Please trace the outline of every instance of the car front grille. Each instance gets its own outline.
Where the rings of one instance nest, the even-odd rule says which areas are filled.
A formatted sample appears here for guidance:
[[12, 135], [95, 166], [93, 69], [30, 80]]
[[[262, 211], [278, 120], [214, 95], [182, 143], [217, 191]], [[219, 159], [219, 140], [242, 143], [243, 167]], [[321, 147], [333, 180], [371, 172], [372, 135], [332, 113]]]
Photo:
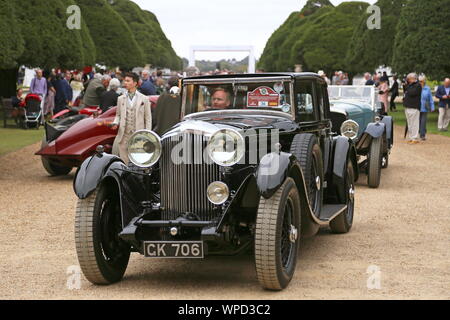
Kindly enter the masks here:
[[161, 174], [161, 196], [162, 218], [165, 220], [174, 220], [186, 213], [196, 214], [201, 221], [211, 221], [217, 218], [217, 212], [214, 212], [214, 205], [210, 203], [207, 197], [207, 188], [212, 182], [220, 180], [220, 170], [219, 166], [213, 163], [206, 163], [203, 154], [208, 142], [207, 138], [202, 135], [190, 133], [184, 133], [179, 135], [165, 138], [162, 142], [162, 154], [160, 162]]

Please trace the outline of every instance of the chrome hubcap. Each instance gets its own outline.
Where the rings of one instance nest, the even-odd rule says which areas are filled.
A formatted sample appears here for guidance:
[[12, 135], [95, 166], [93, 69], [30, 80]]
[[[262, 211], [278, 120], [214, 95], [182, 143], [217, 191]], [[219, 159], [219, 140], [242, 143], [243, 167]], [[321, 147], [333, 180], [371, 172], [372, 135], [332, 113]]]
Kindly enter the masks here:
[[353, 187], [354, 186], [350, 187], [349, 192], [349, 197], [350, 201], [352, 201], [353, 203], [355, 192], [355, 191]]
[[321, 190], [321, 181], [320, 176], [317, 176], [316, 179], [316, 184], [317, 190]]
[[386, 164], [386, 157], [383, 157], [382, 160], [382, 166], [385, 166]]
[[292, 225], [291, 224], [289, 235], [289, 239], [291, 243], [295, 243], [297, 241], [298, 237], [298, 232], [297, 228], [296, 228]]

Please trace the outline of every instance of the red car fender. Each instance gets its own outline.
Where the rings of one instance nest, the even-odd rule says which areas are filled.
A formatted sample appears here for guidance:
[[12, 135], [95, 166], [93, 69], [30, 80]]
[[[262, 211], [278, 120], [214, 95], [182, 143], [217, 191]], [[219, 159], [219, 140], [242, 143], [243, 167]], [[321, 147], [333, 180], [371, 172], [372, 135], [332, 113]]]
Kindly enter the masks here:
[[[75, 124], [55, 140], [35, 154], [63, 161], [70, 161], [79, 167], [83, 161], [94, 153], [98, 145], [104, 145], [106, 152], [111, 153], [113, 144], [118, 132], [108, 127], [114, 121], [116, 114], [116, 107], [113, 107], [103, 114], [96, 118], [92, 117], [82, 120]], [[150, 96], [152, 111], [156, 106], [159, 96]], [[88, 112], [95, 110], [96, 112], [98, 108], [86, 108]]]

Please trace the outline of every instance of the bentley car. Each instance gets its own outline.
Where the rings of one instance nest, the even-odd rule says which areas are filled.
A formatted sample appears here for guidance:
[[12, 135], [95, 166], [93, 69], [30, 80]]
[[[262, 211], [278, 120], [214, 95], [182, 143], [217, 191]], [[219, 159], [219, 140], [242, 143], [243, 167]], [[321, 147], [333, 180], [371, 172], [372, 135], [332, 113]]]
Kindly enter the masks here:
[[355, 191], [355, 180], [358, 176], [357, 156], [353, 141], [346, 136], [332, 134], [327, 85], [316, 73], [294, 74], [263, 74], [208, 76], [183, 79], [182, 88], [182, 121], [173, 127], [161, 137], [151, 131], [137, 131], [130, 139], [128, 149], [129, 165], [118, 157], [104, 153], [104, 146], [98, 146], [96, 154], [84, 161], [74, 179], [74, 190], [78, 198], [75, 222], [75, 240], [79, 262], [86, 279], [95, 284], [112, 284], [123, 278], [132, 251], [150, 258], [175, 258], [200, 259], [214, 255], [234, 255], [253, 252], [258, 280], [264, 289], [281, 290], [287, 287], [294, 275], [300, 239], [317, 235], [320, 228], [327, 228], [334, 233], [341, 234], [349, 232], [353, 223]]
[[[107, 125], [113, 122], [116, 114], [116, 106], [103, 113], [98, 116], [92, 114], [80, 113], [60, 120], [55, 123], [45, 123], [45, 135], [42, 140], [41, 149], [35, 154], [41, 156], [42, 163], [45, 170], [52, 176], [66, 175], [70, 173], [74, 167], [79, 167], [83, 161], [94, 154], [98, 145], [103, 145], [106, 153], [112, 153], [112, 146], [117, 133], [109, 128]], [[151, 96], [150, 99], [152, 108], [154, 108], [158, 100], [158, 96]]]
[[358, 156], [358, 162], [362, 172], [367, 172], [367, 182], [370, 188], [378, 188], [381, 181], [381, 169], [389, 166], [389, 156], [392, 150], [394, 141], [393, 118], [389, 116], [384, 116], [379, 113], [381, 106], [378, 96], [378, 90], [373, 86], [329, 86], [329, 91], [331, 110], [331, 117], [333, 124], [333, 130], [338, 133], [353, 140], [355, 144]]

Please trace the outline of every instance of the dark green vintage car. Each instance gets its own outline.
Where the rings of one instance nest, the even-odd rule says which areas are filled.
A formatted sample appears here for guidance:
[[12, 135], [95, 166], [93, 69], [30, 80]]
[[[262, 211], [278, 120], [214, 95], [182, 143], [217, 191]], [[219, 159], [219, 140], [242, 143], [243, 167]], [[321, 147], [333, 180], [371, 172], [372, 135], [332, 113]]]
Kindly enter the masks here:
[[378, 98], [378, 90], [373, 86], [329, 86], [328, 88], [330, 99], [330, 109], [332, 114], [333, 128], [334, 131], [353, 140], [355, 144], [358, 155], [358, 162], [361, 168], [367, 172], [368, 185], [372, 188], [378, 188], [381, 180], [381, 169], [389, 166], [389, 158], [393, 145], [394, 140], [393, 127], [393, 117], [380, 115], [381, 104]]

